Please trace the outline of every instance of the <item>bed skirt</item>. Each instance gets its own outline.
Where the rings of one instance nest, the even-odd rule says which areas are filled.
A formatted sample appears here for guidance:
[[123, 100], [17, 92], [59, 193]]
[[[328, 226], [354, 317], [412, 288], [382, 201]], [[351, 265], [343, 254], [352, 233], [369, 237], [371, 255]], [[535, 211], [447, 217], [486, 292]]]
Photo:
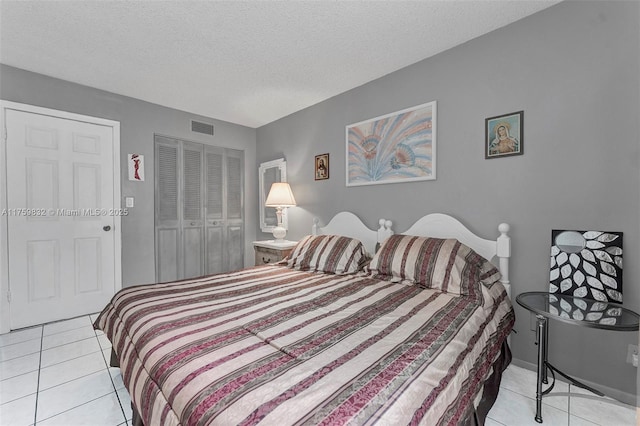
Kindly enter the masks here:
[[[493, 365], [493, 372], [484, 384], [482, 396], [478, 405], [475, 409], [469, 412], [459, 426], [484, 426], [487, 415], [497, 398], [501, 382], [502, 374], [512, 360], [512, 355], [509, 346], [505, 340], [502, 345], [500, 355]], [[132, 414], [132, 419], [131, 424], [134, 426], [144, 426], [142, 419], [133, 403], [131, 404]], [[110, 361], [110, 367], [119, 367], [119, 361], [115, 352], [112, 347]]]

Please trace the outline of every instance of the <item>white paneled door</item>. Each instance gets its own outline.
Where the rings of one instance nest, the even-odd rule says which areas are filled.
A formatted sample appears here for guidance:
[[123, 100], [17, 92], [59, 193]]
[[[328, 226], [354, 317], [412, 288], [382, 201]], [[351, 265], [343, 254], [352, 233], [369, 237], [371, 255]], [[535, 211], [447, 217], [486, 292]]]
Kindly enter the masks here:
[[10, 322], [11, 329], [88, 314], [102, 310], [120, 285], [119, 268], [116, 264], [116, 253], [119, 258], [119, 235], [120, 215], [127, 213], [119, 209], [119, 181], [115, 172], [115, 146], [117, 126], [26, 111], [4, 108], [6, 133], [6, 209], [2, 209], [6, 220]]

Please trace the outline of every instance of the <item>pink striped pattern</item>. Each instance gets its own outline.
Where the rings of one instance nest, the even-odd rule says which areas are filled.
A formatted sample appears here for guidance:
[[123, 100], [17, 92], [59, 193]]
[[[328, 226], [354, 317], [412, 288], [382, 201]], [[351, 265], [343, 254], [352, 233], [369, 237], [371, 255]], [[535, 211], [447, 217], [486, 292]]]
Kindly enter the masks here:
[[399, 281], [458, 295], [467, 295], [477, 299], [479, 295], [478, 283], [483, 280], [494, 282], [500, 278], [499, 272], [485, 259], [476, 253], [470, 248], [455, 239], [442, 239], [404, 235], [398, 235], [390, 236], [383, 244], [370, 263], [369, 268], [373, 275], [385, 279]]
[[363, 274], [340, 275], [303, 272], [274, 264], [225, 274], [178, 282], [131, 287], [119, 291], [94, 324], [105, 332], [118, 355], [126, 386], [146, 425], [194, 425], [395, 424], [456, 425], [469, 410], [514, 322], [513, 310], [498, 282], [480, 297], [494, 297], [490, 305], [471, 297], [458, 297], [432, 290], [385, 281]]
[[305, 271], [319, 271], [327, 273], [340, 274], [348, 274], [357, 272], [361, 267], [361, 263], [367, 256], [363, 244], [358, 240], [344, 236], [330, 235], [309, 235], [301, 240], [293, 249], [287, 261], [287, 265], [292, 268]]

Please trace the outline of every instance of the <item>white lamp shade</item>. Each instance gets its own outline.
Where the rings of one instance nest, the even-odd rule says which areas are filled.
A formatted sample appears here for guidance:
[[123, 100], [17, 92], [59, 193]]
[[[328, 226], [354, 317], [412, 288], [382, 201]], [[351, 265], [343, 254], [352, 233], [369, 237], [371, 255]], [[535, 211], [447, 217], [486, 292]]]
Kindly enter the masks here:
[[272, 184], [264, 206], [271, 207], [289, 207], [296, 206], [296, 202], [290, 187], [288, 183], [284, 182], [277, 182]]

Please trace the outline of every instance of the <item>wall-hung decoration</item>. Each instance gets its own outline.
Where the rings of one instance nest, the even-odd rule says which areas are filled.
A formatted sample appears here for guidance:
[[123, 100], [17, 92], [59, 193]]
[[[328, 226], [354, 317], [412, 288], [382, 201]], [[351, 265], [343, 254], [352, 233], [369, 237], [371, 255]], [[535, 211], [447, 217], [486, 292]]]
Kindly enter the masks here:
[[315, 157], [315, 169], [314, 167], [315, 172], [314, 177], [315, 175], [315, 180], [324, 180], [329, 178], [329, 153], [325, 154], [317, 155]]
[[128, 154], [128, 179], [131, 181], [144, 181], [144, 156], [139, 154]]
[[523, 154], [523, 111], [512, 113], [485, 119], [485, 159], [504, 157]]
[[581, 231], [553, 230], [552, 236], [550, 272], [550, 293], [559, 293], [576, 297], [587, 298], [605, 302], [617, 302], [622, 303], [622, 278], [623, 234], [619, 232]]
[[408, 182], [436, 179], [436, 101], [427, 103], [346, 126], [346, 186], [352, 186]]

